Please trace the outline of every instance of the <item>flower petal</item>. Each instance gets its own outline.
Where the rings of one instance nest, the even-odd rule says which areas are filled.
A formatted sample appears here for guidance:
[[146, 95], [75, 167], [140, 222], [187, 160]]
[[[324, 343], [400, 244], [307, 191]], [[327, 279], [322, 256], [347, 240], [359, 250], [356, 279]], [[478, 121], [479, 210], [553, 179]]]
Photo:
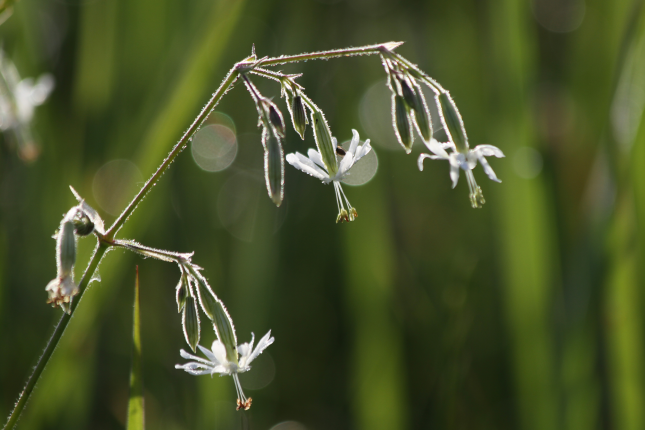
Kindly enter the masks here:
[[210, 365], [214, 364], [207, 360], [189, 353], [182, 349], [181, 348], [180, 353], [181, 357], [188, 360], [195, 360], [199, 362], [210, 366]]
[[497, 178], [496, 174], [482, 154], [478, 158], [481, 164], [484, 171], [490, 179], [496, 182], [501, 183], [501, 180]]
[[213, 353], [208, 349], [200, 345], [197, 345], [198, 347], [207, 358], [215, 365], [219, 364], [218, 360], [217, 359]]
[[339, 164], [338, 172], [333, 179], [336, 180], [341, 180], [347, 173], [354, 163], [354, 159], [352, 154], [348, 152], [342, 159]]
[[219, 340], [215, 340], [212, 345], [211, 349], [217, 361], [217, 363], [226, 366], [229, 362], [226, 356], [226, 349], [223, 343]]
[[254, 338], [254, 334], [252, 332], [252, 338], [250, 342], [241, 344], [237, 348], [238, 353], [240, 356], [239, 362], [240, 360], [240, 362], [245, 358], [250, 355], [253, 349]]
[[272, 330], [269, 330], [258, 343], [255, 349], [252, 353], [248, 358], [245, 363], [247, 366], [258, 356], [269, 346], [274, 342], [274, 338], [270, 336]]
[[485, 157], [488, 156], [494, 156], [498, 158], [503, 158], [505, 156], [502, 151], [498, 148], [492, 145], [488, 145], [479, 145], [472, 150], [474, 152], [479, 156], [480, 154]]
[[208, 367], [201, 365], [197, 363], [188, 363], [184, 365], [176, 365], [175, 368], [184, 370], [188, 373], [195, 376], [211, 374], [213, 368]]
[[420, 154], [419, 158], [418, 159], [418, 167], [420, 171], [423, 171], [423, 162], [426, 158], [435, 159], [438, 157], [427, 154]]
[[355, 163], [370, 152], [372, 148], [370, 144], [370, 139], [367, 139], [364, 143], [364, 144], [359, 147], [356, 154], [354, 159], [354, 163]]
[[286, 156], [287, 162], [296, 168], [316, 178], [324, 181], [329, 180], [329, 176], [325, 173], [309, 159], [298, 153], [291, 153]]
[[353, 154], [351, 155], [356, 155], [356, 151], [360, 142], [359, 133], [354, 129], [352, 129], [353, 137], [351, 141], [349, 149], [347, 152]]
[[320, 154], [316, 149], [310, 148], [307, 153], [308, 157], [312, 161], [326, 172], [328, 170], [327, 169], [324, 163]]
[[[438, 156], [447, 160], [449, 157], [448, 153], [445, 151], [443, 143], [437, 141], [437, 140], [433, 138], [428, 142], [422, 139], [424, 144], [425, 144], [429, 151]], [[450, 146], [447, 147], [450, 148]], [[451, 145], [453, 144], [448, 144]]]
[[459, 166], [451, 162], [450, 165], [450, 175], [452, 182], [452, 188], [455, 188], [457, 184], [459, 177]]

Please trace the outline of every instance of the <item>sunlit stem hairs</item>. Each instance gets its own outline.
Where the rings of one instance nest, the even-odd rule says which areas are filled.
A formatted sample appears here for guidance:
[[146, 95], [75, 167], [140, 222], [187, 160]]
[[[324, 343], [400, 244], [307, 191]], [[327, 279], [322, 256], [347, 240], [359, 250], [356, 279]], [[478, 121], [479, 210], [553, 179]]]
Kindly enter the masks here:
[[[109, 249], [120, 248], [129, 250], [143, 256], [177, 264], [180, 273], [175, 295], [186, 342], [193, 352], [201, 351], [203, 358], [182, 350], [180, 354], [184, 359], [194, 360], [176, 367], [194, 375], [223, 374], [232, 375], [238, 395], [237, 409], [249, 409], [252, 400], [244, 395], [237, 374], [249, 370], [251, 361], [275, 341], [269, 331], [254, 348], [254, 335], [249, 343], [238, 344], [233, 321], [221, 300], [215, 294], [199, 266], [192, 263], [193, 254], [154, 249], [130, 240], [115, 237], [140, 203], [192, 138], [224, 95], [241, 79], [255, 105], [261, 130], [266, 188], [270, 198], [279, 207], [284, 198], [284, 160], [326, 184], [333, 183], [338, 207], [337, 222], [356, 220], [358, 214], [343, 191], [341, 181], [351, 173], [351, 168], [373, 149], [368, 138], [363, 143], [355, 129], [349, 147], [341, 148], [333, 134], [323, 112], [305, 93], [304, 88], [294, 81], [300, 76], [271, 70], [273, 66], [310, 60], [378, 54], [385, 69], [392, 100], [392, 122], [398, 141], [407, 153], [411, 153], [415, 130], [432, 154], [421, 154], [417, 164], [421, 169], [425, 158], [449, 160], [452, 185], [456, 185], [460, 169], [467, 173], [472, 207], [481, 207], [484, 201], [481, 189], [475, 182], [472, 170], [479, 161], [490, 179], [499, 181], [484, 157], [492, 155], [503, 157], [502, 151], [490, 145], [481, 145], [470, 150], [462, 118], [453, 100], [445, 89], [416, 66], [395, 52], [401, 41], [381, 44], [288, 56], [257, 58], [254, 47], [251, 55], [233, 66], [204, 108], [158, 168], [109, 228], [105, 228], [102, 218], [76, 191], [72, 190], [78, 203], [65, 214], [56, 235], [57, 275], [47, 286], [48, 302], [65, 310], [4, 428], [12, 428], [17, 421], [34, 387], [60, 339], [83, 294], [96, 275], [101, 259]], [[283, 148], [287, 134], [284, 117], [276, 102], [260, 93], [250, 77], [266, 78], [279, 82], [293, 128], [302, 139], [306, 138], [307, 124], [312, 128], [316, 149], [310, 148], [306, 156], [297, 152], [285, 156]], [[95, 236], [97, 243], [93, 254], [78, 284], [74, 281], [73, 268], [76, 261], [76, 244], [79, 237]], [[429, 103], [421, 87], [426, 86], [434, 96], [440, 122], [448, 138], [447, 143], [434, 140]], [[218, 338], [209, 349], [199, 345], [202, 321], [211, 322]]]

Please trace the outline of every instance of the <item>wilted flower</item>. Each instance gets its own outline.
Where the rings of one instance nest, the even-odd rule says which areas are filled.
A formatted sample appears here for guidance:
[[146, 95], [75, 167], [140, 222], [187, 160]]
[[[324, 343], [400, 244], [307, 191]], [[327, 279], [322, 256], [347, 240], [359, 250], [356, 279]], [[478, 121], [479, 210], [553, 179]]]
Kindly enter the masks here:
[[339, 213], [336, 222], [345, 221], [353, 221], [357, 216], [357, 210], [351, 206], [341, 186], [340, 181], [350, 174], [350, 170], [355, 163], [371, 151], [370, 142], [368, 138], [363, 145], [359, 145], [360, 140], [358, 132], [352, 129], [353, 135], [349, 148], [346, 152], [338, 146], [336, 137], [332, 137], [332, 147], [336, 156], [341, 158], [335, 173], [331, 175], [322, 158], [320, 152], [314, 149], [308, 149], [308, 158], [298, 152], [292, 153], [287, 155], [286, 159], [291, 165], [304, 172], [320, 180], [326, 184], [333, 182]]
[[211, 375], [218, 373], [221, 375], [232, 375], [237, 393], [237, 410], [242, 409], [248, 410], [251, 406], [252, 398], [247, 398], [244, 394], [237, 374], [250, 370], [250, 364], [256, 358], [270, 345], [274, 342], [274, 338], [270, 334], [270, 330], [258, 343], [254, 350], [253, 346], [254, 342], [254, 337], [253, 332], [251, 341], [237, 346], [234, 357], [230, 357], [224, 344], [219, 340], [214, 341], [210, 350], [199, 345], [198, 347], [206, 357], [206, 359], [193, 355], [183, 350], [180, 350], [180, 355], [187, 360], [195, 360], [184, 364], [174, 366], [178, 369], [182, 369], [192, 375]]
[[48, 295], [48, 299], [47, 303], [51, 303], [55, 306], [59, 305], [67, 312], [66, 305], [78, 291], [78, 287], [73, 280], [73, 268], [76, 258], [76, 245], [75, 226], [72, 220], [76, 214], [77, 208], [72, 208], [64, 217], [56, 237], [57, 241], [56, 248], [57, 272], [56, 278], [49, 282], [46, 288]]

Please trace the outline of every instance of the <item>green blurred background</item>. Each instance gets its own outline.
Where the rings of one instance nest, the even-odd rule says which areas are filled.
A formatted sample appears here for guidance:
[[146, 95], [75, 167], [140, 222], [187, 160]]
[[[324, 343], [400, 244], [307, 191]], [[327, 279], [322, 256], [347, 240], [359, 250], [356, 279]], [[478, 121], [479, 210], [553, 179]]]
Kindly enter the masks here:
[[[38, 108], [32, 125], [41, 156], [26, 163], [7, 134], [0, 149], [0, 416], [7, 416], [61, 313], [46, 304], [45, 285], [56, 275], [53, 234], [64, 212], [75, 203], [67, 185], [73, 185], [110, 223], [196, 116], [233, 63], [249, 55], [254, 42], [259, 56], [289, 54], [390, 41], [406, 41], [398, 50], [449, 89], [461, 110], [472, 145], [487, 143], [499, 146], [508, 157], [490, 160], [503, 184], [490, 182], [479, 167], [474, 171], [488, 201], [483, 210], [470, 209], [465, 178], [451, 191], [447, 162], [427, 161], [423, 173], [416, 168], [420, 141], [408, 157], [396, 144], [389, 123], [389, 101], [379, 57], [360, 57], [283, 66], [280, 70], [305, 73], [299, 81], [325, 113], [340, 142], [349, 139], [353, 127], [372, 142], [380, 164], [375, 178], [362, 187], [344, 187], [360, 218], [352, 224], [337, 225], [332, 188], [286, 165], [286, 201], [277, 210], [264, 191], [260, 137], [255, 108], [240, 84], [227, 95], [210, 121], [236, 132], [237, 154], [230, 168], [214, 173], [198, 167], [199, 151], [188, 147], [118, 235], [160, 248], [195, 253], [194, 258], [229, 309], [242, 342], [271, 329], [276, 341], [241, 379], [254, 403], [249, 413], [234, 412], [235, 391], [230, 378], [193, 377], [174, 368], [185, 345], [173, 292], [180, 275], [177, 267], [115, 250], [107, 255], [100, 268], [101, 283], [92, 283], [26, 408], [18, 429], [124, 429], [128, 392], [135, 265], [139, 265], [146, 417], [150, 429], [528, 429], [645, 429], [645, 397], [643, 304], [645, 224], [645, 127], [645, 10], [640, 0], [459, 0], [455, 1], [371, 0], [21, 0], [0, 30], [3, 49], [25, 78], [52, 72], [57, 84], [46, 104]], [[314, 145], [310, 127], [303, 143], [289, 125], [285, 152], [302, 151]], [[79, 241], [78, 277], [94, 244], [93, 238]], [[278, 85], [254, 79], [265, 96], [280, 98]], [[205, 325], [201, 344], [209, 345], [215, 334]]]

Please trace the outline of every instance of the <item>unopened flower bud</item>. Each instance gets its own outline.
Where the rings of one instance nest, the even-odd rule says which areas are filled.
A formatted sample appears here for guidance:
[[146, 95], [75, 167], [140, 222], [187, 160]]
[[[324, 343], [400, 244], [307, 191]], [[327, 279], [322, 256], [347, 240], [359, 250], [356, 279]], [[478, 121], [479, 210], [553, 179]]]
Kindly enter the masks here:
[[276, 132], [280, 137], [285, 138], [285, 126], [282, 115], [278, 108], [274, 103], [270, 102], [269, 107], [269, 119], [271, 124], [274, 128]]
[[266, 185], [269, 196], [278, 207], [281, 204], [284, 196], [284, 155], [280, 138], [271, 131], [264, 128], [262, 137], [264, 149], [264, 159], [265, 177]]
[[437, 96], [441, 110], [441, 117], [445, 130], [449, 133], [451, 140], [454, 144], [458, 152], [465, 154], [467, 153], [469, 148], [468, 141], [462, 118], [453, 100], [450, 96], [448, 92], [443, 92]]
[[58, 274], [59, 279], [72, 275], [76, 257], [76, 239], [74, 231], [75, 227], [73, 221], [66, 221], [61, 224], [60, 232], [58, 232], [57, 243], [57, 252]]
[[292, 99], [290, 105], [290, 111], [293, 125], [295, 130], [300, 136], [304, 141], [305, 135], [306, 125], [308, 122], [305, 108], [300, 95], [295, 95]]
[[332, 136], [323, 113], [319, 110], [317, 110], [312, 113], [312, 119], [314, 130], [314, 135], [316, 143], [324, 163], [330, 176], [333, 177], [338, 171], [338, 167], [335, 150], [332, 141]]
[[200, 336], [200, 323], [195, 300], [193, 296], [188, 296], [186, 299], [182, 317], [182, 322], [185, 339], [193, 351], [195, 351], [196, 346], [199, 342]]
[[393, 98], [393, 117], [396, 134], [400, 144], [404, 147], [406, 153], [410, 153], [413, 142], [412, 125], [409, 116], [405, 100], [402, 96], [395, 95]]
[[186, 276], [182, 274], [182, 276], [176, 288], [176, 300], [178, 308], [178, 312], [182, 312], [184, 308], [186, 300], [188, 293], [188, 285], [186, 285], [187, 281]]

